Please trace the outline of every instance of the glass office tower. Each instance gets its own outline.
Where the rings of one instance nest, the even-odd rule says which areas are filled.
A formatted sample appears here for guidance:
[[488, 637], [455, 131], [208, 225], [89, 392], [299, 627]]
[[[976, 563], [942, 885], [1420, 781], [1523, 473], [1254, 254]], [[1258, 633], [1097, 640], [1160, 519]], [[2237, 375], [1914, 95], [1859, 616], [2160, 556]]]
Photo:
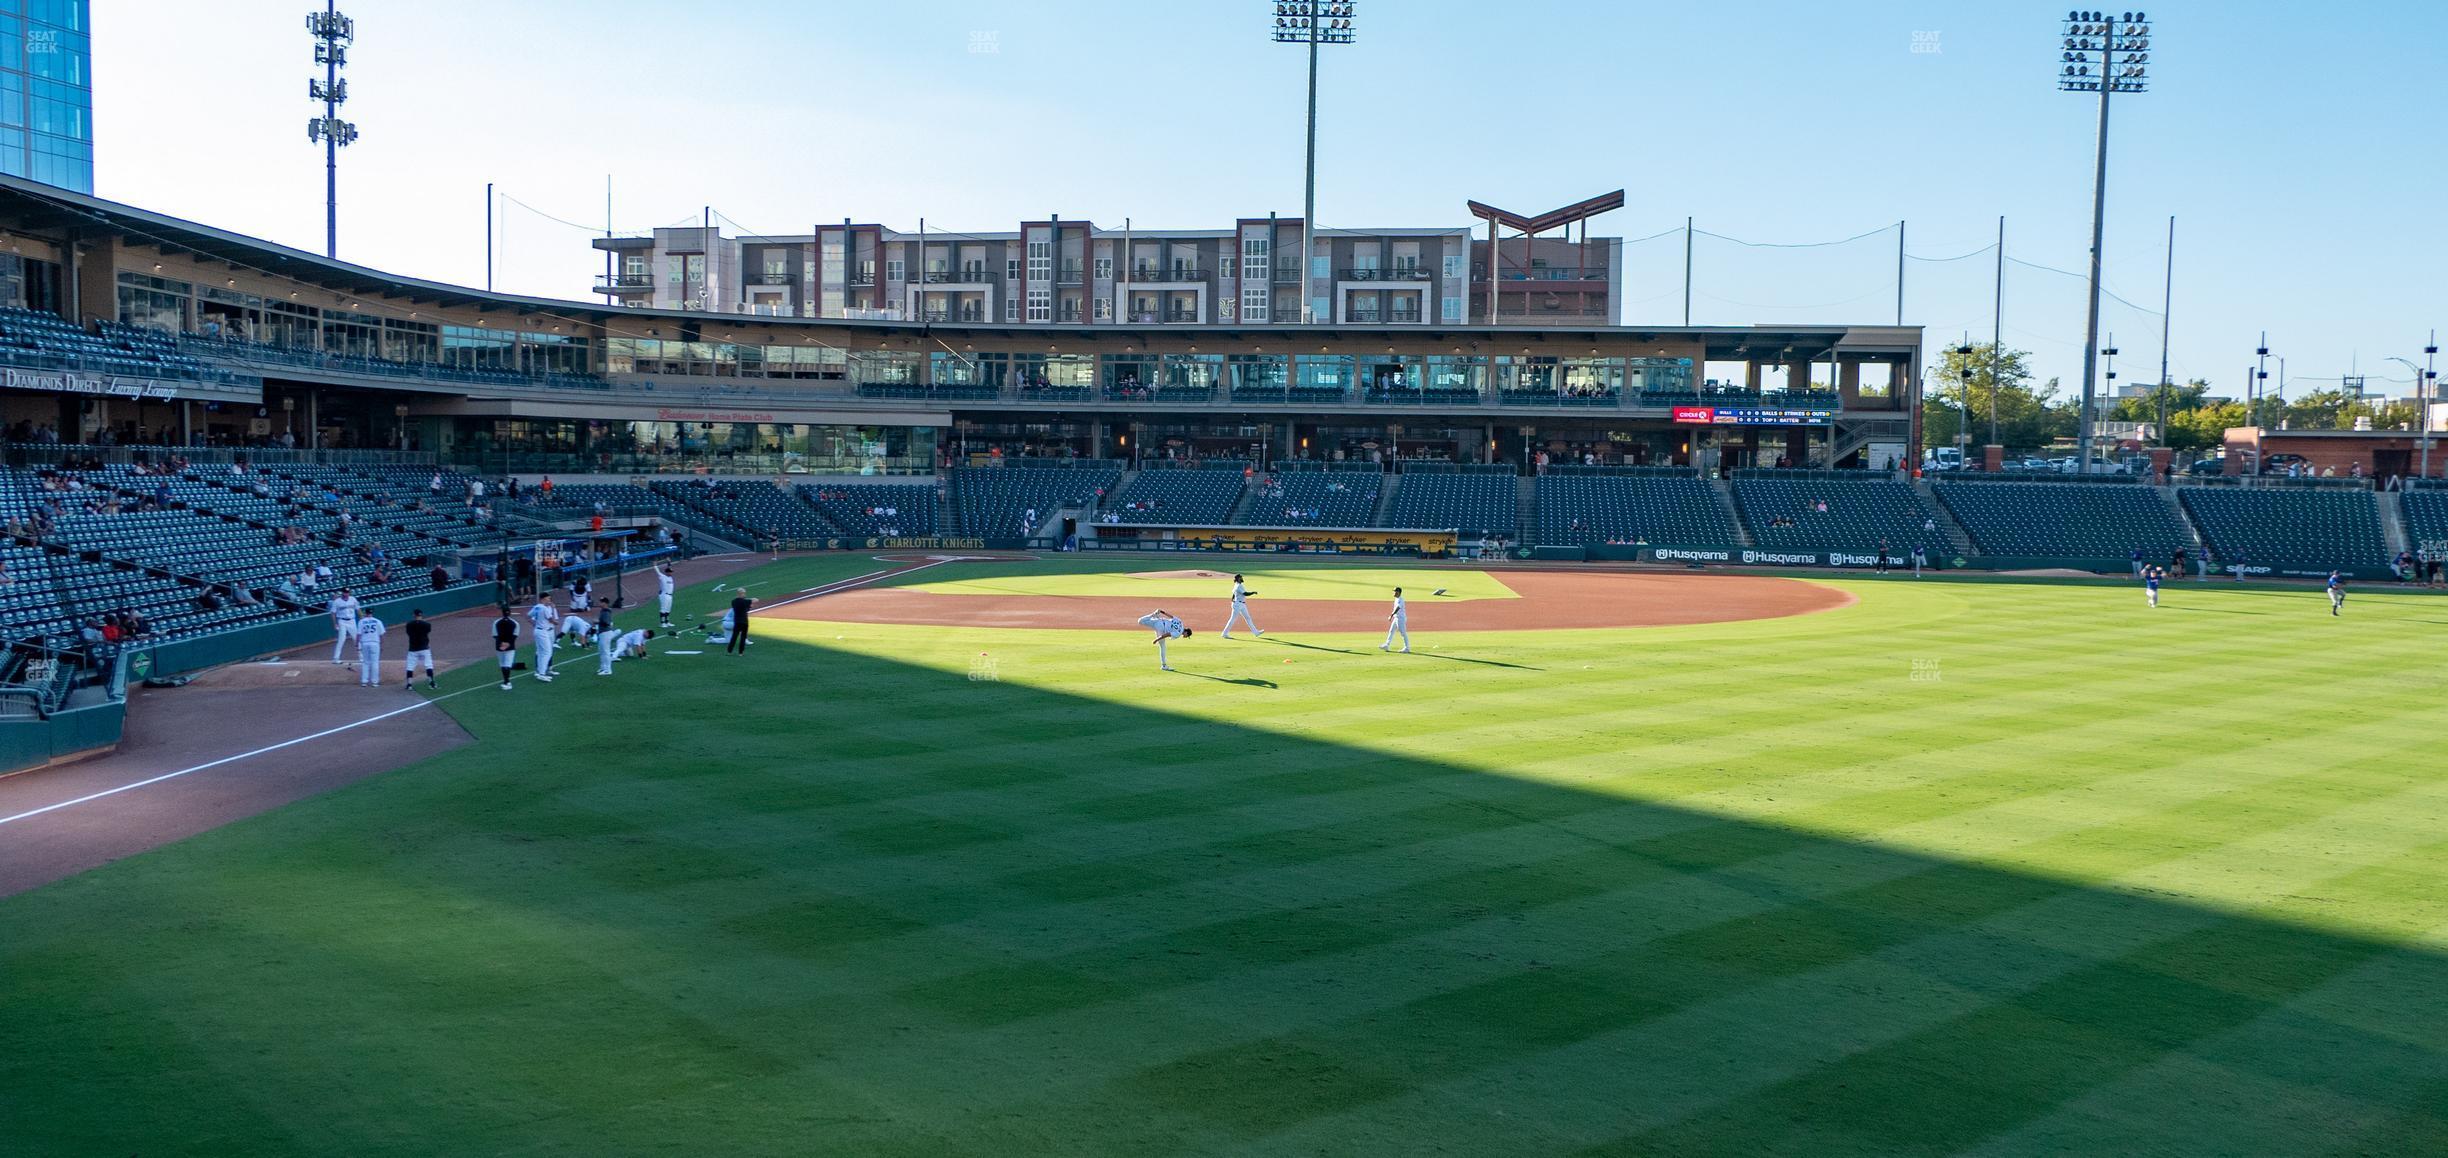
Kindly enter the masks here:
[[91, 194], [93, 188], [92, 93], [90, 67], [89, 0], [0, 0], [0, 172]]

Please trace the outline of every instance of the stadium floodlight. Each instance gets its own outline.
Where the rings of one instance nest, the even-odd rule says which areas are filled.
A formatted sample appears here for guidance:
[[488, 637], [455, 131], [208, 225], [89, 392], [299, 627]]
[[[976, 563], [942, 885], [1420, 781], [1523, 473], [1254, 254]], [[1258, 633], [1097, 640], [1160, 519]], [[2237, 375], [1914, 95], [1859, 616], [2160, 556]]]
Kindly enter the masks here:
[[2151, 27], [2145, 12], [2106, 13], [2076, 9], [2067, 13], [2061, 33], [2060, 90], [2098, 94], [2097, 132], [2084, 365], [2078, 433], [2078, 471], [2090, 471], [2092, 445], [2092, 419], [2097, 385], [2105, 183], [2111, 95], [2146, 91]]
[[1319, 51], [1320, 45], [1354, 43], [1354, 0], [1275, 0], [1275, 22], [1272, 32], [1274, 42], [1307, 45], [1308, 54], [1308, 79], [1303, 226], [1298, 268], [1302, 323], [1315, 323], [1311, 285], [1311, 265], [1315, 231], [1314, 191], [1315, 187]]
[[315, 40], [314, 59], [326, 72], [321, 80], [310, 79], [309, 99], [323, 104], [323, 115], [309, 120], [307, 127], [309, 141], [322, 143], [326, 153], [327, 189], [327, 257], [336, 257], [336, 159], [338, 149], [354, 142], [359, 134], [354, 124], [338, 117], [338, 108], [347, 98], [347, 85], [338, 72], [346, 63], [347, 45], [353, 41], [353, 21], [336, 10], [336, 0], [326, 0], [326, 10], [307, 14], [305, 25]]

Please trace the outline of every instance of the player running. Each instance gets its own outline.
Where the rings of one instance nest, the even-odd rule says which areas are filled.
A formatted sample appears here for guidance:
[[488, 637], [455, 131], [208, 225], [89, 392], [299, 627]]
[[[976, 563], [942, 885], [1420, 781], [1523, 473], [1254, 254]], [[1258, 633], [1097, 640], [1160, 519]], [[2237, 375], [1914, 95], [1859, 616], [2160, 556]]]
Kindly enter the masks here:
[[2165, 572], [2156, 565], [2146, 565], [2143, 572], [2149, 607], [2156, 608], [2159, 604], [2161, 585]]
[[2333, 569], [2327, 576], [2325, 587], [2331, 606], [2331, 615], [2336, 616], [2340, 615], [2345, 595], [2345, 581], [2339, 571]]
[[666, 562], [656, 568], [659, 626], [667, 628], [671, 626], [671, 615], [673, 607], [676, 582], [674, 571], [670, 563]]
[[500, 607], [501, 614], [493, 624], [493, 633], [500, 673], [500, 689], [506, 691], [512, 690], [511, 677], [516, 658], [519, 629], [518, 622], [513, 616], [510, 606], [506, 604]]
[[404, 665], [405, 685], [410, 691], [414, 689], [416, 672], [421, 662], [429, 690], [438, 688], [430, 647], [432, 623], [424, 618], [420, 609], [412, 609], [411, 618], [404, 626], [407, 648]]
[[1253, 637], [1263, 637], [1263, 631], [1257, 628], [1249, 613], [1247, 599], [1251, 592], [1246, 588], [1242, 574], [1232, 575], [1233, 582], [1228, 620], [1221, 634], [1224, 639], [1232, 638], [1230, 632], [1236, 622], [1246, 626]]
[[1150, 614], [1139, 618], [1138, 623], [1153, 630], [1155, 634], [1153, 641], [1158, 650], [1160, 670], [1171, 671], [1167, 651], [1167, 643], [1173, 639], [1190, 637], [1194, 633], [1180, 619], [1159, 608]]
[[1393, 589], [1393, 602], [1388, 622], [1388, 630], [1385, 642], [1380, 647], [1380, 651], [1390, 651], [1395, 638], [1399, 635], [1403, 644], [1401, 652], [1407, 654], [1412, 650], [1407, 631], [1407, 618], [1406, 605], [1401, 588], [1397, 587]]

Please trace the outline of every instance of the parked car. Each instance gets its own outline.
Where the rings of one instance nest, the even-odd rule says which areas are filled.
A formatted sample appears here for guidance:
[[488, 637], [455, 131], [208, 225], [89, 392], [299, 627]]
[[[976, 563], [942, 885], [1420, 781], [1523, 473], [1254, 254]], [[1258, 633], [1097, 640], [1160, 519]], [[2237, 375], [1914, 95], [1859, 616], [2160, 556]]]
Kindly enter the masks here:
[[2302, 455], [2287, 453], [2265, 455], [2262, 460], [2261, 474], [2286, 474], [2291, 467], [2303, 467], [2308, 473], [2310, 466], [2309, 460]]
[[2194, 475], [2216, 475], [2223, 474], [2225, 470], [2225, 460], [2220, 458], [2203, 458], [2195, 461], [2187, 468], [2187, 472]]

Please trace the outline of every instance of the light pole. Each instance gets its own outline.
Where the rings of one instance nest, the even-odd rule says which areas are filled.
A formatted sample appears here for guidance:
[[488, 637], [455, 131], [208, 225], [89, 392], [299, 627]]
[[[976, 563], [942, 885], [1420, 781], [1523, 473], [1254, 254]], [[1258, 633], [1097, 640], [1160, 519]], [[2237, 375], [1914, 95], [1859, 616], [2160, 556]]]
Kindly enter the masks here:
[[[1967, 459], [1970, 441], [1969, 412], [1969, 386], [1972, 375], [1972, 365], [1971, 356], [1975, 350], [1966, 334], [1963, 344], [1955, 348], [1959, 384], [1959, 430], [1955, 440], [1961, 454]], [[1965, 470], [1969, 468], [1968, 461], [1961, 464]]]
[[306, 25], [315, 40], [314, 61], [325, 69], [323, 80], [310, 79], [310, 99], [324, 105], [322, 116], [308, 120], [309, 140], [322, 143], [326, 153], [327, 187], [327, 257], [336, 257], [336, 150], [353, 142], [358, 134], [355, 125], [338, 117], [338, 108], [347, 98], [347, 85], [338, 73], [346, 62], [346, 47], [353, 39], [353, 21], [336, 11], [336, 0], [326, 0], [326, 10], [307, 14]]
[[2113, 368], [2113, 359], [2119, 352], [2114, 343], [2113, 332], [2107, 337], [2108, 345], [2098, 351], [2103, 359], [2103, 381], [2107, 390], [2114, 396], [2117, 375]]
[[2269, 375], [2266, 367], [2270, 352], [2266, 338], [2266, 331], [2262, 331], [2260, 344], [2256, 351], [2257, 363], [2255, 373], [2248, 383], [2247, 400], [2248, 411], [2247, 416], [2248, 422], [2255, 426], [2262, 426], [2261, 411], [2262, 396], [2266, 394]]
[[1354, 0], [1277, 0], [1273, 38], [1278, 43], [1306, 44], [1308, 52], [1308, 81], [1303, 226], [1298, 268], [1302, 324], [1314, 324], [1312, 287], [1310, 283], [1315, 224], [1314, 198], [1315, 188], [1319, 51], [1320, 45], [1353, 43], [1355, 36], [1353, 24]]
[[2111, 95], [2145, 92], [2151, 29], [2145, 12], [2106, 14], [2095, 11], [2069, 11], [2063, 25], [2060, 90], [2098, 93], [2097, 130], [2084, 368], [2078, 436], [2078, 473], [2090, 471], [2099, 325], [2106, 165]]
[[[2415, 395], [2419, 452], [2418, 478], [2429, 478], [2431, 410], [2438, 393], [2438, 375], [2434, 365], [2439, 349], [2435, 329], [2430, 335], [2423, 351], [2425, 355], [2424, 366], [2416, 372]], [[2406, 364], [2412, 369], [2412, 363], [2405, 359], [2394, 359]]]

